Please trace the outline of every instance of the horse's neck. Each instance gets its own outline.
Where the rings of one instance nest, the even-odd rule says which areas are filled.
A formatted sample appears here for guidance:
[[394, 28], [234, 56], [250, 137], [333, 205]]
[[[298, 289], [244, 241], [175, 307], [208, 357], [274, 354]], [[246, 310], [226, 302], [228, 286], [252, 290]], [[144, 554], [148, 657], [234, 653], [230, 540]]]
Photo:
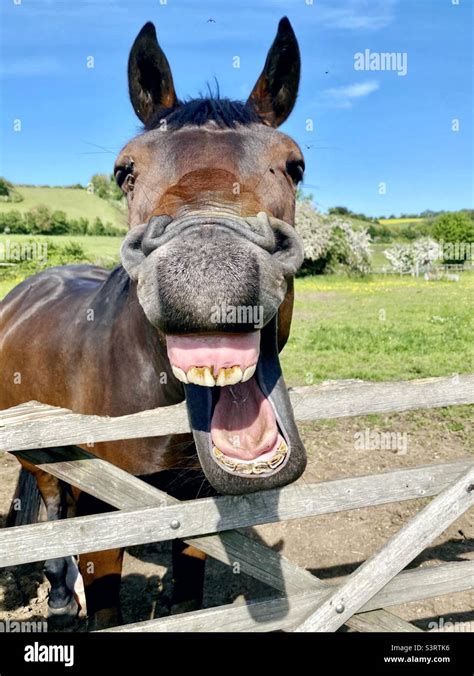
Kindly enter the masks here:
[[118, 268], [112, 271], [95, 298], [95, 304], [102, 317], [103, 321], [110, 327], [114, 341], [123, 341], [132, 349], [142, 348], [150, 352], [149, 359], [154, 359], [160, 356], [164, 351], [159, 339], [159, 332], [149, 322], [138, 300], [136, 283], [131, 280], [123, 268]]

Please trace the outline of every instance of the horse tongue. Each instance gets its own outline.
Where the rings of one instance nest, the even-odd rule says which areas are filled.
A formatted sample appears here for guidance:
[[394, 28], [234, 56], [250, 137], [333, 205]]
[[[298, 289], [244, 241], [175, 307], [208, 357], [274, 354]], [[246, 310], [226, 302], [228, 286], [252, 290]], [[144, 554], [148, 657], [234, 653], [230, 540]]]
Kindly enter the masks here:
[[211, 425], [211, 435], [214, 446], [227, 456], [243, 460], [251, 461], [274, 448], [278, 440], [278, 430], [275, 414], [270, 403], [258, 386], [257, 380], [254, 376], [249, 381], [220, 389], [219, 397], [213, 413]]

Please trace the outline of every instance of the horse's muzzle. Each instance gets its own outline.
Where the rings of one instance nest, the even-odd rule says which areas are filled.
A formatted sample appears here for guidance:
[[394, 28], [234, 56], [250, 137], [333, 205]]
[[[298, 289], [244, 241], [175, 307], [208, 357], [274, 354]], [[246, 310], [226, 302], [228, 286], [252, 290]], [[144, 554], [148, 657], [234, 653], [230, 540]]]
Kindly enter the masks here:
[[184, 383], [188, 410], [199, 459], [209, 481], [219, 492], [237, 494], [285, 485], [300, 476], [306, 464], [306, 455], [296, 427], [286, 387], [280, 369], [277, 346], [277, 311], [286, 294], [288, 279], [293, 276], [303, 260], [303, 247], [292, 225], [261, 213], [246, 219], [224, 214], [198, 212], [173, 220], [166, 216], [154, 217], [147, 226], [133, 227], [122, 247], [122, 261], [131, 278], [137, 281], [138, 298], [150, 323], [166, 335], [168, 355], [175, 377]]
[[[244, 218], [205, 212], [198, 212], [173, 220], [167, 216], [153, 217], [147, 225], [134, 227], [127, 236], [121, 250], [122, 261], [131, 278], [138, 282], [138, 296], [149, 321], [161, 331], [174, 334], [223, 331], [238, 332], [252, 331], [255, 327], [255, 314], [259, 315], [258, 328], [263, 328], [276, 313], [287, 292], [287, 280], [295, 274], [303, 260], [303, 249], [300, 239], [292, 226], [262, 212], [255, 217]], [[232, 311], [226, 312], [224, 317], [219, 317], [218, 308], [234, 308], [236, 317], [242, 314], [242, 308], [253, 308], [251, 322], [232, 321]]]

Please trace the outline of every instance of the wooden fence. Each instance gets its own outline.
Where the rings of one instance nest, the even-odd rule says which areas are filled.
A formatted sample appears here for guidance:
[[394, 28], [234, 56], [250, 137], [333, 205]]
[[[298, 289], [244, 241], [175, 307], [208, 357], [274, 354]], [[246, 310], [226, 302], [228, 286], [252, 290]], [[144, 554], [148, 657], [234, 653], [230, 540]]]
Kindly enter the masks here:
[[[69, 446], [92, 446], [97, 442], [186, 432], [189, 428], [184, 404], [115, 418], [86, 416], [35, 402], [31, 402], [0, 412], [0, 452], [10, 451], [118, 509], [114, 512], [0, 530], [0, 567], [59, 557], [178, 538], [181, 538], [223, 563], [240, 566], [241, 571], [273, 587], [280, 595], [268, 600], [208, 609], [114, 628], [110, 631], [268, 631], [278, 629], [297, 631], [334, 631], [343, 625], [357, 631], [421, 631], [385, 609], [391, 606], [474, 588], [474, 561], [465, 561], [406, 571], [402, 570], [441, 533], [474, 504], [474, 458], [311, 484], [297, 484], [281, 489], [243, 496], [226, 496], [181, 502], [80, 448]], [[245, 527], [420, 498], [434, 498], [378, 551], [338, 585], [327, 583], [238, 530]], [[474, 375], [455, 375], [451, 377], [400, 382], [370, 383], [355, 381], [292, 389], [290, 394], [297, 421], [303, 421], [474, 403]]]

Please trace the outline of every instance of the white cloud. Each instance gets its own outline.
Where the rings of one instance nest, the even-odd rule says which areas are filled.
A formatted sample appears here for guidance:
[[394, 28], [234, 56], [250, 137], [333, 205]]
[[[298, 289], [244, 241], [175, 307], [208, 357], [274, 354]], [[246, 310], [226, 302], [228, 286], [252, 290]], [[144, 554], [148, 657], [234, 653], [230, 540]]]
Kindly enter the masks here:
[[393, 21], [394, 17], [394, 11], [397, 0], [332, 0], [332, 2], [319, 5], [320, 13], [320, 20], [322, 24], [328, 27], [334, 28], [358, 30], [377, 30], [385, 27]]
[[354, 100], [365, 97], [378, 90], [380, 84], [376, 81], [367, 81], [369, 82], [360, 83], [339, 87], [331, 88], [324, 91], [323, 96], [325, 103], [333, 107], [344, 108], [352, 107]]

